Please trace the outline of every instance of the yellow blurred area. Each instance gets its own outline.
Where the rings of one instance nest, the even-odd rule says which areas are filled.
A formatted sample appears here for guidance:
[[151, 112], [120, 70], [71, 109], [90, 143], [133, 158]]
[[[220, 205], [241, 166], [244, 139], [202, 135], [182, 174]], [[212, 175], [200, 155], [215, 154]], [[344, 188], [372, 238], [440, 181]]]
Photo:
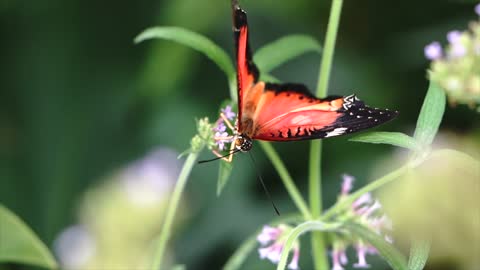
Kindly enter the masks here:
[[[429, 264], [454, 264], [457, 269], [478, 269], [480, 262], [480, 166], [479, 161], [458, 156], [452, 152], [437, 152], [417, 168], [413, 169], [405, 176], [382, 190], [380, 197], [388, 214], [393, 220], [396, 245], [402, 246], [407, 250], [411, 239], [426, 239], [432, 241], [431, 252]], [[450, 134], [440, 136], [439, 145], [445, 146], [454, 145], [469, 152], [473, 157], [478, 158], [479, 143], [471, 138], [464, 138]]]

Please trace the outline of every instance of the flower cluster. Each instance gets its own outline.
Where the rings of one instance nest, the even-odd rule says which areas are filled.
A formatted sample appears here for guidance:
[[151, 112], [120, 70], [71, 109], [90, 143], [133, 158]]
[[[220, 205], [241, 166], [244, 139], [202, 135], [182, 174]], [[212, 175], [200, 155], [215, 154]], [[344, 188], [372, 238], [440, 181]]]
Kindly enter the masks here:
[[[393, 229], [390, 219], [385, 215], [380, 213], [382, 207], [379, 201], [373, 199], [370, 193], [366, 193], [352, 203], [351, 207], [345, 214], [345, 218], [355, 221], [355, 222], [363, 225], [380, 235], [384, 236], [385, 240], [391, 243], [393, 239], [384, 231]], [[344, 265], [348, 264], [348, 259], [346, 255], [346, 250], [349, 244], [355, 248], [357, 255], [357, 262], [352, 265], [356, 268], [368, 268], [369, 266], [366, 260], [366, 254], [374, 255], [378, 253], [377, 249], [363, 240], [358, 238], [345, 238], [341, 235], [333, 235], [333, 246], [331, 254], [333, 267], [332, 270], [342, 270]], [[341, 200], [349, 194], [352, 189], [355, 178], [352, 176], [344, 174], [343, 177], [343, 181], [339, 200]]]
[[[276, 227], [264, 226], [261, 232], [257, 237], [257, 241], [259, 242], [262, 247], [258, 249], [259, 254], [261, 259], [267, 259], [276, 265], [280, 260], [282, 251], [284, 247], [285, 242], [288, 235], [292, 229], [289, 225], [281, 224]], [[298, 263], [300, 254], [300, 246], [298, 241], [294, 243], [292, 250], [293, 254], [292, 259], [287, 268], [293, 270], [299, 269]]]
[[[449, 32], [447, 36], [448, 43], [444, 50], [439, 42], [435, 41], [427, 45], [424, 50], [426, 58], [432, 61], [430, 67], [429, 76], [431, 80], [436, 82], [446, 91], [451, 103], [455, 103], [466, 104], [472, 107], [480, 104], [480, 20], [470, 22], [469, 30], [463, 31], [454, 30]], [[480, 16], [480, 3], [475, 8], [476, 13]]]
[[[387, 242], [392, 243], [392, 238], [385, 231], [392, 231], [392, 225], [390, 219], [385, 215], [381, 213], [382, 207], [379, 201], [373, 199], [370, 193], [366, 193], [352, 203], [351, 207], [341, 214], [338, 218], [339, 221], [349, 220], [362, 225], [374, 232], [384, 237]], [[330, 238], [332, 243], [332, 250], [330, 254], [332, 259], [332, 270], [344, 270], [343, 266], [348, 265], [348, 259], [346, 253], [347, 248], [351, 245], [356, 250], [357, 256], [357, 262], [352, 265], [356, 268], [367, 268], [371, 265], [367, 264], [366, 255], [374, 255], [379, 253], [376, 248], [362, 239], [343, 233], [333, 233]], [[261, 246], [258, 250], [261, 259], [267, 259], [276, 264], [280, 261], [281, 254], [287, 237], [293, 228], [284, 224], [282, 224], [276, 227], [264, 226], [257, 239]], [[353, 187], [354, 177], [349, 175], [344, 174], [339, 201], [343, 200], [349, 194]], [[292, 250], [293, 256], [288, 268], [294, 270], [299, 268], [298, 263], [300, 252], [300, 248], [298, 240], [294, 244]]]
[[213, 128], [214, 136], [215, 148], [220, 151], [226, 150], [226, 144], [231, 143], [233, 139], [233, 130], [229, 127], [234, 127], [230, 121], [234, 121], [236, 117], [236, 113], [232, 111], [232, 106], [228, 105], [223, 109], [221, 109], [221, 115], [216, 122]]

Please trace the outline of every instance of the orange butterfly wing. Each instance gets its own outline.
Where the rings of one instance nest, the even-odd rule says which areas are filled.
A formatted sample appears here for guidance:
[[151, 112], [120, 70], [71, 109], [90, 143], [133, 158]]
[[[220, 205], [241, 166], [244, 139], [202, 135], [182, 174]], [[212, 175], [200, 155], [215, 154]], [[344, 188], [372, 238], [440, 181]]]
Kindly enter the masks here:
[[395, 117], [399, 113], [383, 109], [374, 109], [367, 106], [353, 95], [347, 97], [331, 96], [324, 99], [319, 99], [312, 95], [306, 87], [300, 84], [278, 84], [258, 82], [258, 70], [253, 61], [250, 47], [248, 41], [248, 29], [246, 13], [237, 6], [234, 6], [234, 31], [236, 46], [238, 94], [238, 132], [244, 134], [253, 139], [272, 141], [287, 141], [331, 137], [350, 133], [379, 125]]

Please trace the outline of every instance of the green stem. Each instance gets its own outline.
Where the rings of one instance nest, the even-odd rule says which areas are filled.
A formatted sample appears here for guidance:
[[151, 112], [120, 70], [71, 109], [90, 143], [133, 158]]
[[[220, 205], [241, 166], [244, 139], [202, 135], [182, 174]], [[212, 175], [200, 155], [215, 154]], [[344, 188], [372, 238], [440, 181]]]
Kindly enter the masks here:
[[317, 96], [322, 97], [326, 95], [328, 87], [333, 58], [334, 53], [335, 45], [342, 8], [343, 0], [333, 0], [328, 24], [322, 59], [319, 74], [319, 80], [317, 86]]
[[[343, 0], [333, 0], [332, 3], [325, 41], [324, 45], [323, 56], [321, 62], [317, 87], [317, 96], [322, 97], [326, 96], [328, 88], [329, 81], [335, 47], [336, 37], [337, 36]], [[322, 207], [321, 176], [321, 153], [322, 145], [321, 141], [317, 140], [311, 143], [310, 153], [309, 174], [309, 196], [311, 211], [313, 218], [317, 218], [321, 215]], [[329, 269], [324, 238], [321, 232], [313, 232], [311, 240], [314, 264], [316, 270]]]
[[339, 223], [326, 223], [319, 221], [307, 221], [301, 224], [300, 224], [291, 231], [288, 236], [285, 242], [281, 253], [281, 257], [279, 262], [277, 266], [277, 270], [284, 270], [286, 266], [288, 255], [295, 244], [295, 243], [300, 235], [310, 231], [314, 232], [315, 231], [325, 232], [326, 231], [334, 231], [338, 229], [340, 225]]
[[294, 202], [296, 206], [302, 214], [305, 220], [311, 220], [312, 216], [309, 211], [306, 203], [295, 184], [292, 178], [288, 172], [283, 162], [280, 158], [278, 154], [269, 142], [259, 142], [267, 156], [270, 160], [278, 173], [289, 194]]
[[380, 178], [365, 186], [357, 191], [346, 197], [337, 203], [325, 212], [322, 216], [322, 220], [326, 220], [330, 218], [336, 214], [340, 211], [350, 206], [353, 202], [364, 194], [372, 191], [396, 179], [405, 174], [408, 170], [412, 168], [411, 164], [407, 163], [407, 164], [388, 174]]
[[170, 204], [167, 210], [165, 219], [164, 224], [160, 233], [158, 244], [155, 255], [152, 267], [153, 270], [161, 269], [162, 261], [166, 245], [170, 237], [171, 233], [171, 228], [176, 211], [183, 191], [188, 179], [190, 173], [192, 169], [196, 162], [197, 156], [198, 158], [198, 153], [191, 153], [187, 158], [182, 169], [177, 181], [172, 195]]

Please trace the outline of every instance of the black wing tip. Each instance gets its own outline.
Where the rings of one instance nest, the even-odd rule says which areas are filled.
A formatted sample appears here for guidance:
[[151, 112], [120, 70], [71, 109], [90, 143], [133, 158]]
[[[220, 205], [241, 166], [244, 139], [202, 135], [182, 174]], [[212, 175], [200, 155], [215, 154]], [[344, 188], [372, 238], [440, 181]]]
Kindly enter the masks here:
[[247, 24], [247, 17], [246, 12], [242, 9], [240, 7], [237, 1], [232, 1], [232, 5], [234, 21], [234, 26], [236, 30], [238, 30], [242, 27], [246, 26]]

